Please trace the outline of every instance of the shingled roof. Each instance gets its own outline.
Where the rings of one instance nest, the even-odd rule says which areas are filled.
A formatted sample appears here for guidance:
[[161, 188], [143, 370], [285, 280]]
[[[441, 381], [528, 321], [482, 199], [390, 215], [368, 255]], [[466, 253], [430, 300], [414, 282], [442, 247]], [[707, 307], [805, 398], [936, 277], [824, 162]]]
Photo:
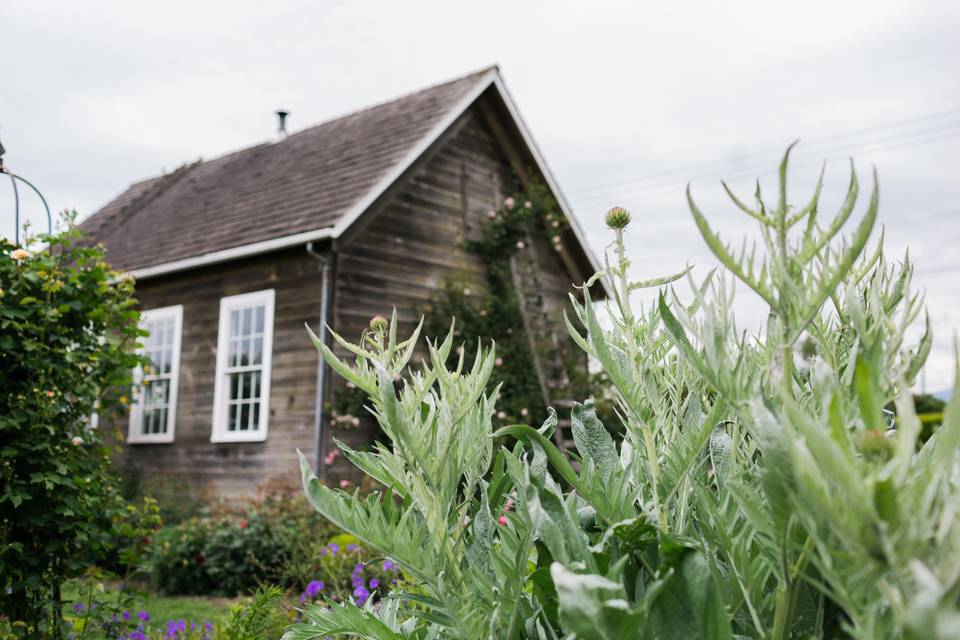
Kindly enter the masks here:
[[182, 166], [174, 172], [132, 184], [125, 192], [80, 224], [81, 231], [107, 248], [107, 259], [116, 267], [146, 277], [338, 235], [390, 185], [485, 89], [496, 83], [503, 91], [497, 67], [491, 67], [291, 134], [280, 141], [263, 143], [217, 158]]

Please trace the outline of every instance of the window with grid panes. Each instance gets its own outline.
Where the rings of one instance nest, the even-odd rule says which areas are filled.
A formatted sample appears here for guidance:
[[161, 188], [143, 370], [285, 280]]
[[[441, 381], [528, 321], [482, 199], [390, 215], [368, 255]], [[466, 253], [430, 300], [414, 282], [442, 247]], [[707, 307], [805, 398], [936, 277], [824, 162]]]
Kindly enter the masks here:
[[215, 392], [214, 422], [212, 440], [216, 442], [265, 440], [268, 420], [273, 313], [275, 295], [273, 289], [223, 298], [221, 302]]
[[141, 325], [150, 334], [143, 339], [141, 352], [149, 359], [149, 364], [139, 368], [134, 375], [135, 381], [134, 398], [131, 406], [128, 442], [143, 443], [172, 442], [174, 438], [179, 370], [183, 309], [181, 305], [162, 308], [141, 312]]

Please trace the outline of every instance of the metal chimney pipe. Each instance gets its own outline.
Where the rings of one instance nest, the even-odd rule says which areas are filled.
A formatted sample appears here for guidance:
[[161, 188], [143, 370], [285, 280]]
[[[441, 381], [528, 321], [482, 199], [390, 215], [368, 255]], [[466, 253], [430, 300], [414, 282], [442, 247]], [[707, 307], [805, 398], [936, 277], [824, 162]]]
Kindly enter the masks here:
[[287, 134], [286, 123], [286, 119], [290, 112], [283, 110], [278, 110], [275, 112], [278, 118], [278, 128], [277, 132], [280, 137], [285, 137]]

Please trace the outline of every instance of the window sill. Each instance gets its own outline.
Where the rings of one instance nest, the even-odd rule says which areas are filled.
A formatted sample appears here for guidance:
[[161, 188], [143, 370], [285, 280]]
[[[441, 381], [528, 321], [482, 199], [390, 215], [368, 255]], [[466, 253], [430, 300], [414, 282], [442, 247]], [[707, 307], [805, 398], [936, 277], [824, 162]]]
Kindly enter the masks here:
[[211, 443], [219, 444], [228, 443], [237, 443], [264, 442], [267, 438], [266, 433], [254, 432], [256, 433], [243, 433], [239, 434], [229, 433], [217, 433], [212, 435], [210, 439]]
[[127, 438], [126, 444], [133, 444], [137, 445], [144, 444], [173, 444], [175, 439], [171, 436], [165, 436], [161, 437], [147, 437]]

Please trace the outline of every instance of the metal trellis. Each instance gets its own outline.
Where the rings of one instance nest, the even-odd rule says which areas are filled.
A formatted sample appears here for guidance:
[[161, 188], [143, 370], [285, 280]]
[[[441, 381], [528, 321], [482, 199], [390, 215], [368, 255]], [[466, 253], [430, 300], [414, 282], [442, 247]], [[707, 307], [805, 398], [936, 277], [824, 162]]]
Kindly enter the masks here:
[[15, 244], [19, 245], [20, 225], [20, 197], [18, 181], [30, 188], [37, 196], [40, 200], [44, 208], [48, 224], [48, 235], [52, 233], [53, 228], [51, 211], [45, 198], [38, 188], [25, 178], [10, 171], [3, 163], [3, 157], [5, 149], [0, 141], [0, 173], [7, 175], [10, 179], [13, 191], [14, 205], [15, 237]]

